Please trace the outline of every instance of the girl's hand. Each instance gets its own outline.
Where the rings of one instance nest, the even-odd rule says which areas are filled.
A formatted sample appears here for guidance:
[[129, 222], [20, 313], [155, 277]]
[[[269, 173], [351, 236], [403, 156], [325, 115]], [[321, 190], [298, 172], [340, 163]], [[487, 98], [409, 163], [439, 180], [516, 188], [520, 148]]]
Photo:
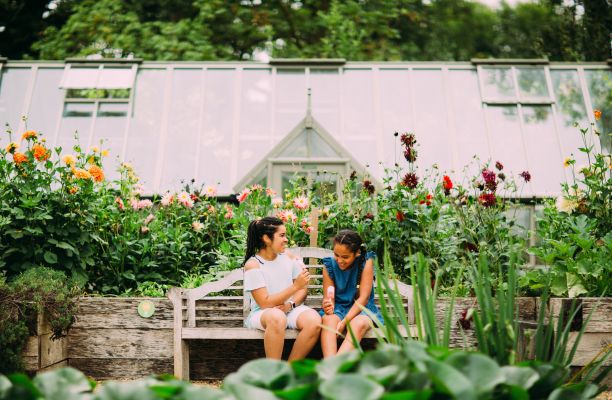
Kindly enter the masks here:
[[343, 319], [342, 320], [338, 322], [336, 329], [339, 332], [343, 332], [346, 328], [346, 321], [347, 320]]
[[294, 284], [297, 290], [305, 288], [308, 284], [309, 283], [310, 275], [307, 269], [303, 269], [301, 273], [298, 275], [294, 281]]
[[334, 307], [333, 302], [331, 299], [327, 299], [327, 298], [323, 300], [322, 305], [323, 310], [326, 315], [332, 315], [334, 312]]
[[284, 312], [284, 313], [288, 313], [292, 308], [290, 303], [288, 302], [286, 302], [281, 305], [276, 306], [275, 308], [277, 308]]

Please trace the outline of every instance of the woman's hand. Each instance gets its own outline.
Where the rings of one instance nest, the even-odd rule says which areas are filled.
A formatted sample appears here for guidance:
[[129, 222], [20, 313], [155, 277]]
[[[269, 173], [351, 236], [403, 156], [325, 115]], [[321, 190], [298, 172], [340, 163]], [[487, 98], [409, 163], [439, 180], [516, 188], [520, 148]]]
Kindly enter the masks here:
[[294, 283], [295, 288], [298, 290], [305, 288], [308, 284], [309, 283], [310, 275], [307, 269], [305, 267], [300, 274], [295, 278]]
[[326, 315], [330, 315], [334, 314], [334, 307], [333, 302], [331, 299], [327, 298], [324, 298], [322, 303], [322, 307]]

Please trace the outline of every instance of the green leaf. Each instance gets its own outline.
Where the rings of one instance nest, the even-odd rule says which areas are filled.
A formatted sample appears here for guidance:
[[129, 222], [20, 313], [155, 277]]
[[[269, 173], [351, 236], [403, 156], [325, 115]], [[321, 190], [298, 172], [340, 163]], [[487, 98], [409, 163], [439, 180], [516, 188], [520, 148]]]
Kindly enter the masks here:
[[448, 357], [445, 362], [459, 371], [472, 382], [476, 395], [480, 397], [492, 392], [496, 386], [506, 381], [503, 374], [497, 363], [487, 356], [478, 353], [456, 352]]
[[128, 382], [109, 382], [104, 384], [99, 391], [93, 397], [94, 400], [143, 400], [157, 400], [159, 399], [146, 385], [145, 381], [141, 380], [142, 381]]
[[418, 391], [409, 390], [390, 393], [385, 393], [381, 399], [382, 400], [428, 400], [434, 392], [430, 389], [426, 389], [428, 390]]
[[323, 382], [319, 388], [319, 392], [325, 399], [342, 400], [375, 400], [380, 398], [384, 393], [384, 387], [379, 384], [364, 378], [363, 376], [351, 373], [349, 374], [339, 374]]
[[274, 394], [278, 397], [282, 399], [289, 400], [306, 400], [312, 398], [312, 394], [316, 392], [317, 388], [317, 383], [311, 383], [309, 384], [304, 384], [292, 387], [287, 389], [274, 391]]
[[289, 364], [283, 361], [268, 359], [258, 359], [249, 362], [242, 366], [234, 375], [233, 379], [237, 379], [241, 382], [253, 385], [260, 387], [274, 390], [278, 390], [286, 388], [293, 378], [293, 373]]
[[450, 394], [458, 399], [467, 400], [474, 400], [477, 398], [475, 389], [470, 380], [464, 375], [452, 366], [442, 362], [433, 359], [426, 362], [431, 378], [435, 385], [441, 392]]
[[56, 254], [52, 252], [47, 250], [44, 254], [44, 259], [47, 263], [52, 264], [56, 264], [58, 260], [57, 256]]
[[8, 394], [12, 386], [12, 384], [10, 380], [6, 377], [5, 376], [0, 374], [0, 400], [8, 399]]
[[333, 378], [336, 374], [346, 372], [350, 370], [356, 365], [360, 358], [360, 354], [357, 352], [348, 352], [325, 359], [318, 364], [316, 368], [319, 379], [324, 380]]
[[83, 393], [91, 392], [92, 386], [83, 373], [73, 368], [68, 367], [40, 374], [33, 379], [33, 382], [36, 386], [44, 395], [47, 400], [63, 400], [76, 397], [75, 395]]
[[501, 366], [501, 372], [505, 378], [505, 382], [507, 385], [516, 386], [526, 389], [529, 389], [539, 378], [539, 374], [534, 370], [528, 367], [510, 366]]
[[240, 380], [232, 380], [228, 383], [228, 379], [234, 374], [230, 374], [226, 380], [224, 384], [225, 390], [234, 396], [238, 400], [278, 400], [278, 398], [269, 390], [258, 387], [244, 383], [241, 383]]

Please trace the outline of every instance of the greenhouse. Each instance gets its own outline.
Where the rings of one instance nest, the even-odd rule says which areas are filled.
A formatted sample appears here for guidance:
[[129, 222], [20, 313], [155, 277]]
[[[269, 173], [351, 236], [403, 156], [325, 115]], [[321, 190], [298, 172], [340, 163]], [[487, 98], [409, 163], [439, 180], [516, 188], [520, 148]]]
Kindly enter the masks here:
[[[574, 156], [577, 167], [586, 163], [585, 155], [575, 151], [584, 144], [575, 126], [595, 124], [600, 132], [612, 131], [612, 71], [607, 63], [557, 63], [544, 60], [512, 60], [474, 59], [470, 62], [352, 62], [341, 59], [280, 59], [267, 62], [150, 62], [134, 59], [101, 61], [85, 59], [68, 59], [62, 62], [4, 60], [0, 65], [0, 121], [18, 133], [30, 128], [40, 130], [50, 145], [71, 149], [76, 131], [81, 147], [101, 146], [109, 151], [107, 177], [116, 178], [117, 159], [132, 163], [149, 195], [180, 189], [185, 181], [217, 186], [219, 196], [240, 192], [247, 184], [260, 183], [282, 191], [296, 174], [306, 176], [340, 190], [337, 180], [353, 170], [368, 173], [379, 186], [390, 169], [403, 158], [395, 132], [414, 132], [419, 145], [417, 165], [422, 172], [434, 166], [461, 182], [463, 168], [479, 156], [481, 163], [501, 161], [510, 173], [530, 172], [533, 178], [520, 193], [520, 197], [555, 197], [571, 171], [563, 166], [564, 158]], [[609, 151], [610, 144], [604, 133], [595, 144]], [[604, 118], [596, 122], [593, 110], [600, 110]]]

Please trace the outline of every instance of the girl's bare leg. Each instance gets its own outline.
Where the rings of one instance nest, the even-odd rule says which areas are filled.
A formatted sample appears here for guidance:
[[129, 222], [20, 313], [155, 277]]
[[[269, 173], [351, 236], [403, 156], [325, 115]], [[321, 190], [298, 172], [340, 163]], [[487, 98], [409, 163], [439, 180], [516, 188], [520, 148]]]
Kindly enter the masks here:
[[[372, 321], [368, 316], [364, 315], [358, 315], [349, 322], [354, 335], [359, 342], [367, 332], [372, 326]], [[349, 351], [354, 349], [352, 338], [350, 334], [347, 326], [347, 332], [344, 340], [337, 352], [339, 354]]]
[[302, 359], [306, 357], [315, 345], [319, 338], [321, 327], [321, 317], [317, 312], [311, 309], [303, 312], [297, 317], [297, 327], [300, 331], [296, 339], [293, 347], [288, 359], [289, 361]]
[[265, 311], [264, 311], [261, 317], [261, 323], [265, 330], [264, 337], [264, 346], [266, 358], [275, 359], [281, 359], [284, 345], [285, 329], [286, 331], [287, 321], [286, 314], [278, 308], [271, 308]]
[[337, 315], [334, 314], [330, 315], [324, 315], [322, 319], [323, 325], [324, 327], [328, 327], [330, 329], [323, 328], [321, 331], [321, 346], [324, 359], [325, 358], [332, 356], [336, 354], [338, 350], [337, 345], [337, 335], [335, 332], [337, 326], [340, 321], [340, 319]]

